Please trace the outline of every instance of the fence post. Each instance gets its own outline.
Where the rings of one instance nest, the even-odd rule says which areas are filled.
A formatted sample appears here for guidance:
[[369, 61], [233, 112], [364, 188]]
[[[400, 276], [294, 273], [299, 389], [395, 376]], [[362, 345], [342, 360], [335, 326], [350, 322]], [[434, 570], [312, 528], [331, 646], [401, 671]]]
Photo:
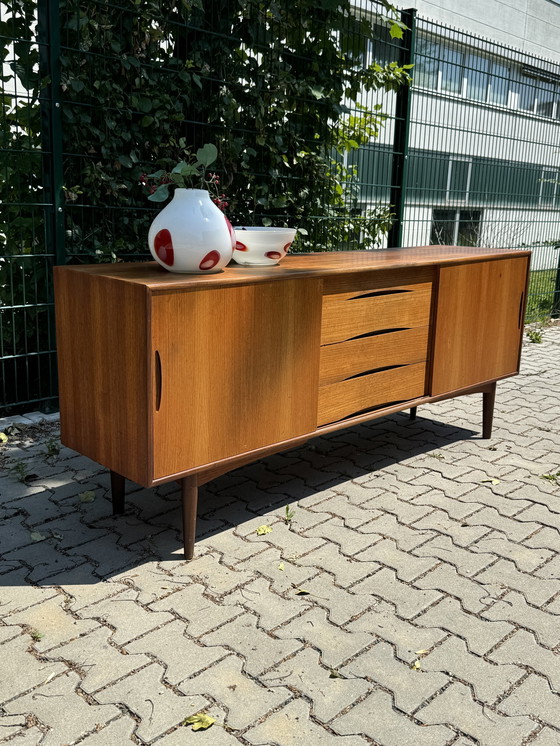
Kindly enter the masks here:
[[553, 299], [551, 313], [551, 318], [555, 319], [560, 318], [560, 243], [554, 247], [559, 251], [558, 262], [557, 270], [556, 271], [555, 286], [553, 294]]
[[[399, 87], [396, 96], [392, 165], [390, 200], [391, 209], [395, 216], [392, 226], [388, 233], [388, 246], [400, 248], [402, 244], [403, 224], [408, 172], [408, 144], [410, 124], [411, 102], [412, 94], [411, 85]], [[401, 20], [408, 26], [408, 30], [404, 32], [399, 55], [399, 65], [414, 64], [414, 59], [416, 28], [416, 9], [408, 9], [401, 12]]]
[[62, 142], [60, 55], [60, 24], [58, 0], [38, 0], [37, 12], [38, 16], [37, 34], [39, 49], [39, 59], [41, 79], [50, 81], [42, 89], [40, 95], [43, 183], [45, 194], [45, 235], [48, 251], [52, 246], [56, 264], [65, 263], [65, 246]]

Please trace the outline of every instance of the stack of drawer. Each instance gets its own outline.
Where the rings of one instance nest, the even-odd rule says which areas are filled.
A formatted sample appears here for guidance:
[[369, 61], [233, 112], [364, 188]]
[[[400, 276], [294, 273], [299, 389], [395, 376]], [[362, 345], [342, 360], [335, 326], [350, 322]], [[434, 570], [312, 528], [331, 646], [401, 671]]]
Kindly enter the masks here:
[[318, 426], [324, 425], [399, 401], [410, 400], [425, 395], [429, 329], [433, 280], [431, 267], [422, 270], [412, 269], [344, 275], [325, 280], [322, 313], [321, 346], [318, 415]]

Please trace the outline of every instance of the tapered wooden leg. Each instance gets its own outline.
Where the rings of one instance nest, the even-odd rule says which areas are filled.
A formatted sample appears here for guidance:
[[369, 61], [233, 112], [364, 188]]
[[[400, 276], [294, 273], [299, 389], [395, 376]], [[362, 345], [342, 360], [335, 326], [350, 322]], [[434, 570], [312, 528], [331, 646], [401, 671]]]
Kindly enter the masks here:
[[410, 409], [410, 421], [415, 421], [416, 419], [417, 411], [417, 407], [413, 407], [411, 408]]
[[196, 532], [197, 505], [198, 497], [198, 478], [196, 474], [185, 477], [181, 479], [183, 533], [184, 551], [185, 559], [189, 560], [193, 558]]
[[491, 385], [488, 391], [483, 393], [483, 433], [482, 437], [485, 439], [491, 438], [492, 433], [492, 429], [494, 408], [496, 388], [496, 383]]
[[111, 495], [112, 501], [113, 515], [119, 515], [125, 513], [125, 477], [113, 471], [110, 472]]

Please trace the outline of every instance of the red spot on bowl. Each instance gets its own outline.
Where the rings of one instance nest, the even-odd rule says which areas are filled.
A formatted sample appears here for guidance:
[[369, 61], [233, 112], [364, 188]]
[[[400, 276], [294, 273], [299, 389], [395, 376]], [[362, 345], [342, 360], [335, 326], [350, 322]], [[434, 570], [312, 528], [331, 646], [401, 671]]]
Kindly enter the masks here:
[[205, 271], [209, 270], [213, 268], [217, 265], [221, 258], [220, 254], [217, 250], [213, 250], [206, 255], [202, 260], [199, 265], [199, 269]]
[[282, 257], [282, 253], [278, 251], [267, 251], [269, 252], [265, 252], [265, 256], [271, 259], [279, 259]]
[[156, 235], [154, 241], [154, 249], [156, 254], [160, 260], [169, 266], [172, 266], [174, 262], [174, 252], [172, 238], [169, 229], [161, 229]]
[[235, 247], [237, 251], [248, 251], [248, 249], [246, 245], [239, 241], [236, 241], [236, 247]]
[[286, 252], [287, 253], [292, 243], [293, 242], [290, 242], [286, 244], [283, 249], [285, 253]]

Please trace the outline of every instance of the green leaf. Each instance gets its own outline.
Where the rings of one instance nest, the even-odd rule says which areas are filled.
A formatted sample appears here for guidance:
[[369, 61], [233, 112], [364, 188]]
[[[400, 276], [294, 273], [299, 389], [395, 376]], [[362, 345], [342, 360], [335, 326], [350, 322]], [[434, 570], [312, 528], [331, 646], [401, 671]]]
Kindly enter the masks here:
[[272, 527], [268, 525], [260, 525], [256, 530], [256, 534], [260, 536], [261, 535], [265, 535], [272, 532]]
[[391, 38], [403, 39], [403, 28], [396, 22], [395, 22], [391, 24], [389, 31]]
[[126, 155], [119, 155], [118, 157], [118, 161], [124, 166], [128, 167], [132, 167], [133, 163], [130, 157]]
[[38, 542], [42, 541], [46, 539], [46, 536], [42, 534], [38, 531], [31, 531], [29, 535], [30, 535], [31, 540], [34, 542]]
[[209, 728], [216, 722], [215, 719], [209, 716], [206, 712], [202, 711], [186, 718], [183, 722], [184, 725], [191, 725], [193, 731], [204, 730]]
[[141, 126], [144, 127], [148, 127], [155, 122], [154, 117], [146, 115], [142, 118], [141, 122]]
[[156, 202], [162, 202], [166, 200], [169, 196], [169, 184], [162, 184], [157, 187], [154, 193], [149, 195], [148, 200]]
[[91, 490], [90, 491], [86, 491], [79, 494], [79, 496], [80, 502], [85, 503], [90, 503], [94, 501], [95, 499], [95, 492]]
[[196, 156], [197, 160], [203, 165], [207, 167], [213, 163], [214, 163], [218, 155], [218, 151], [215, 145], [207, 143], [201, 148], [197, 151]]

